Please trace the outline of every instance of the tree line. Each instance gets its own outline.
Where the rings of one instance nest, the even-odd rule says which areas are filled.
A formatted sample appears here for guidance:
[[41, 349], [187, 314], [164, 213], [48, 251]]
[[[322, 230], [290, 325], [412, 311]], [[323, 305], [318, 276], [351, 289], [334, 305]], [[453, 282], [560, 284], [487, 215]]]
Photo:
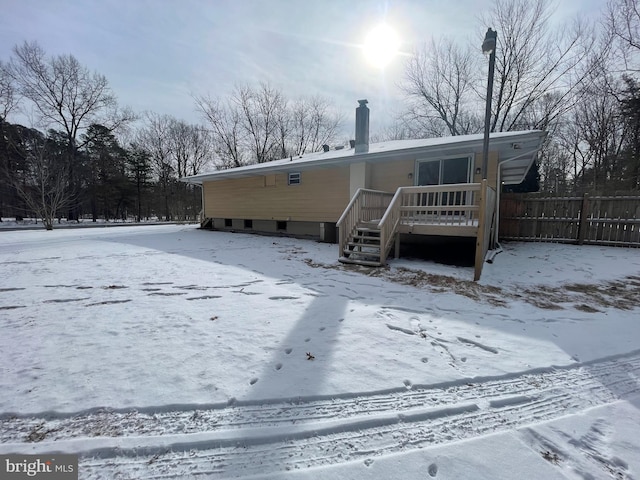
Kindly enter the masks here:
[[[193, 101], [203, 118], [203, 124], [190, 124], [171, 116], [148, 111], [140, 114], [119, 106], [105, 76], [90, 71], [71, 55], [48, 56], [39, 44], [26, 42], [14, 47], [12, 57], [6, 62], [0, 62], [0, 217], [37, 217], [50, 230], [62, 217], [68, 220], [131, 219], [196, 220], [201, 207], [201, 195], [198, 188], [179, 181], [184, 177], [208, 170], [229, 168], [321, 150], [323, 144], [334, 142], [340, 130], [342, 118], [328, 100], [318, 95], [289, 99], [281, 92], [268, 84], [238, 85], [228, 97], [196, 96]], [[33, 114], [35, 127], [11, 123], [8, 119], [20, 108]]]

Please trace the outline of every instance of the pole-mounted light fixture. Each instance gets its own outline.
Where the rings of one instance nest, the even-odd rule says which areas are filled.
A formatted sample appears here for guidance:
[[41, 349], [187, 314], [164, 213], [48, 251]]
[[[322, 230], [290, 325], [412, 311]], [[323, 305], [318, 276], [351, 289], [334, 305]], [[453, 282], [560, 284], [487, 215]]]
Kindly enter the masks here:
[[485, 36], [482, 46], [482, 52], [489, 55], [489, 68], [487, 88], [484, 135], [482, 173], [482, 179], [487, 179], [488, 161], [489, 139], [491, 115], [491, 107], [493, 87], [495, 63], [495, 54], [497, 43], [497, 32], [489, 28]]
[[486, 54], [490, 54], [495, 51], [497, 39], [497, 32], [489, 28], [485, 36], [482, 46], [482, 51]]

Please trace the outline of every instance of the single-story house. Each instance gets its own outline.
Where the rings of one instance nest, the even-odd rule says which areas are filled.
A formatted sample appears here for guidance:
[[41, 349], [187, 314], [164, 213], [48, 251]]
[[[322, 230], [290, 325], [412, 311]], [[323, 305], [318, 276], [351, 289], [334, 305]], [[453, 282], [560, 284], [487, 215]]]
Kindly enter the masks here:
[[185, 182], [202, 186], [202, 226], [215, 229], [306, 236], [329, 242], [339, 241], [339, 258], [342, 262], [381, 266], [395, 243], [397, 252], [401, 237], [420, 235], [474, 236], [480, 239], [482, 259], [494, 237], [499, 191], [497, 184], [520, 184], [533, 163], [547, 133], [538, 130], [490, 134], [487, 179], [482, 181], [483, 134], [413, 140], [395, 140], [369, 144], [369, 110], [364, 99], [356, 111], [356, 139], [347, 146], [330, 147], [325, 145], [323, 150], [270, 162], [211, 172], [184, 178]]

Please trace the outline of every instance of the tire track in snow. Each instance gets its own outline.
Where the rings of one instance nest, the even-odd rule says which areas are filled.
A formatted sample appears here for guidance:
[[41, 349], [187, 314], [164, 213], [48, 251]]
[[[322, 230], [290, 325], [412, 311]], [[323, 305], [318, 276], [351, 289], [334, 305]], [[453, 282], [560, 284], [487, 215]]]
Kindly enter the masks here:
[[[243, 403], [212, 409], [152, 413], [131, 412], [125, 413], [105, 412], [47, 421], [33, 418], [11, 418], [0, 421], [0, 452], [68, 451], [81, 453], [81, 470], [85, 478], [109, 478], [120, 475], [142, 478], [174, 478], [186, 475], [208, 475], [214, 478], [234, 477], [327, 465], [360, 459], [369, 460], [378, 456], [469, 438], [539, 422], [617, 400], [640, 391], [640, 352], [626, 356], [550, 370], [434, 386], [414, 386], [410, 390], [294, 402], [267, 403], [262, 405]], [[38, 424], [42, 431], [53, 430], [49, 438], [38, 444], [7, 444], [25, 439], [16, 437], [14, 433], [28, 431]], [[112, 427], [102, 437], [88, 438], [98, 425]], [[61, 438], [53, 442], [54, 434]]]

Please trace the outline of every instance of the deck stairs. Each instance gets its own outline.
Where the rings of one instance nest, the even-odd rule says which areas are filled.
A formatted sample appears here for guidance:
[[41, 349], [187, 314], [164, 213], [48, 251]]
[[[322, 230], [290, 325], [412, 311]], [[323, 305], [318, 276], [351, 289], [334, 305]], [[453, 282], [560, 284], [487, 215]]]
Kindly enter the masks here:
[[213, 218], [204, 218], [200, 223], [200, 228], [203, 229], [212, 229], [213, 227]]
[[375, 267], [384, 265], [381, 259], [381, 232], [377, 222], [359, 222], [354, 232], [349, 238], [339, 258], [339, 262]]
[[491, 242], [492, 230], [496, 216], [496, 190], [489, 187], [486, 179], [479, 183], [470, 183], [399, 187], [395, 193], [362, 188], [356, 191], [337, 223], [339, 235], [339, 262], [375, 267], [384, 266], [391, 250], [395, 245], [395, 257], [399, 255], [400, 235], [446, 236], [459, 236], [476, 237], [476, 254], [474, 280], [480, 279], [483, 263]]

